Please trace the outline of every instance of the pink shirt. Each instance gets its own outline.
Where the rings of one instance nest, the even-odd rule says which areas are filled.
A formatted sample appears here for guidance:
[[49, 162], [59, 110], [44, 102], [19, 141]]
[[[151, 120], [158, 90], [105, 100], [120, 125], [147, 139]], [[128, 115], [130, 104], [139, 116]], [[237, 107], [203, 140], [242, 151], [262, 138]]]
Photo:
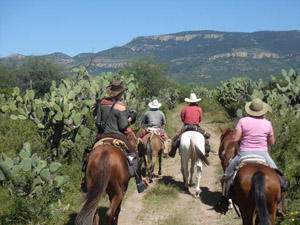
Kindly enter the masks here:
[[242, 134], [240, 146], [239, 151], [268, 151], [267, 137], [273, 135], [273, 130], [271, 122], [264, 118], [258, 118], [252, 117], [248, 116], [250, 117], [244, 117], [240, 119], [236, 127], [236, 130], [238, 130], [242, 132]]

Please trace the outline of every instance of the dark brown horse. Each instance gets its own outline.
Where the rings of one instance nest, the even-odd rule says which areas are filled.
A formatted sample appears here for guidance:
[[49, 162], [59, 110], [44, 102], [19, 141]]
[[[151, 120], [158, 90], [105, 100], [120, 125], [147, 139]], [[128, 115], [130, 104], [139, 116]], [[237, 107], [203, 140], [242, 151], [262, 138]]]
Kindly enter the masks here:
[[253, 163], [249, 163], [238, 170], [238, 171], [233, 184], [233, 194], [232, 198], [234, 203], [239, 207], [243, 221], [243, 225], [252, 225], [256, 224], [265, 225], [273, 225], [275, 220], [277, 206], [281, 199], [281, 189], [279, 179], [277, 174], [274, 169], [262, 164]]
[[[86, 179], [88, 192], [84, 200], [84, 205], [76, 219], [76, 224], [85, 225], [99, 225], [99, 216], [97, 212], [98, 203], [104, 191], [109, 195], [110, 205], [106, 213], [106, 225], [118, 224], [118, 218], [121, 208], [121, 203], [126, 192], [130, 178], [130, 176], [126, 157], [123, 151], [119, 148], [112, 145], [105, 144], [96, 146], [90, 153], [86, 172]], [[135, 135], [138, 129], [129, 133], [127, 138], [133, 146], [136, 146], [136, 136]]]
[[229, 164], [229, 160], [235, 156], [239, 147], [238, 143], [232, 143], [231, 140], [234, 132], [232, 128], [227, 128], [224, 130], [220, 129], [221, 133], [219, 149], [219, 152], [218, 152], [221, 163], [223, 170], [224, 171], [225, 171]]
[[[162, 154], [166, 155], [167, 156], [171, 148], [171, 139], [165, 141], [165, 143], [161, 140], [160, 136], [152, 132], [150, 132], [144, 136], [141, 143], [139, 143], [138, 148], [140, 157], [143, 157], [145, 165], [147, 175], [151, 183], [154, 175], [154, 169], [157, 157], [158, 157], [159, 167], [158, 171], [158, 175], [161, 175], [162, 165]], [[148, 161], [148, 157], [150, 157], [151, 165], [150, 169], [149, 170]]]

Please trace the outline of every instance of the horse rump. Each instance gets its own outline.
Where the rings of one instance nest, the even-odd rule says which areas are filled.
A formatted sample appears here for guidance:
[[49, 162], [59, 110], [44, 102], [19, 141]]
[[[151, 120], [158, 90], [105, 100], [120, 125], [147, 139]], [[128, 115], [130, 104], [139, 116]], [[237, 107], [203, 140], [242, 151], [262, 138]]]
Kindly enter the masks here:
[[76, 225], [84, 225], [93, 224], [93, 221], [94, 215], [97, 209], [98, 204], [101, 198], [102, 194], [105, 190], [108, 184], [110, 174], [109, 173], [108, 163], [107, 163], [109, 159], [109, 155], [107, 151], [105, 151], [101, 156], [96, 165], [96, 167], [93, 176], [86, 179], [92, 179], [91, 183], [91, 187], [89, 188], [88, 192], [83, 200], [84, 204], [81, 210], [77, 216], [76, 219]]

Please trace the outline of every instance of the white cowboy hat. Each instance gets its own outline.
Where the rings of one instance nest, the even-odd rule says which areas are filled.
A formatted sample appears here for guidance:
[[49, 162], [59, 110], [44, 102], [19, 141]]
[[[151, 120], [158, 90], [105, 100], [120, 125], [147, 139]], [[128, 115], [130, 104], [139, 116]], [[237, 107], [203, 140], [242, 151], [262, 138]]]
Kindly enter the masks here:
[[151, 101], [153, 102], [148, 103], [148, 106], [152, 109], [156, 109], [160, 107], [161, 105], [162, 104], [157, 101], [159, 100], [154, 99], [156, 100]]
[[192, 103], [197, 102], [198, 102], [202, 99], [200, 97], [198, 100], [195, 94], [196, 93], [191, 93], [189, 98], [185, 98], [185, 101], [188, 102]]
[[255, 116], [257, 117], [265, 115], [269, 110], [269, 106], [268, 104], [263, 102], [261, 99], [257, 98], [256, 98], [251, 101], [252, 102], [247, 102], [245, 106], [245, 110], [247, 114], [251, 116]]

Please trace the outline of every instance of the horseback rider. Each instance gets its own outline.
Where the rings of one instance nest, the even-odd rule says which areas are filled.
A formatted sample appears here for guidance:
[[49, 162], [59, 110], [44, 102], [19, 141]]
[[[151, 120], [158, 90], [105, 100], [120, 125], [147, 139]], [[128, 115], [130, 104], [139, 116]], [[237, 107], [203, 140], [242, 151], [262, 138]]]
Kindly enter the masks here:
[[205, 138], [205, 154], [208, 158], [210, 150], [210, 145], [207, 139], [209, 139], [210, 136], [211, 135], [201, 128], [200, 128], [199, 124], [202, 120], [203, 115], [202, 108], [198, 106], [197, 102], [201, 101], [201, 98], [197, 98], [195, 93], [191, 93], [189, 98], [185, 98], [185, 101], [189, 103], [189, 105], [183, 108], [180, 115], [181, 119], [184, 124], [184, 126], [182, 130], [173, 139], [172, 148], [171, 152], [175, 152], [176, 155], [176, 149], [179, 147], [180, 143], [179, 139], [182, 133], [186, 131], [193, 130], [198, 132], [202, 134]]
[[[238, 122], [233, 136], [231, 141], [234, 143], [240, 142], [240, 143], [237, 155], [231, 160], [229, 165], [225, 172], [224, 176], [222, 177], [223, 197], [226, 192], [224, 189], [226, 188], [226, 183], [233, 173], [235, 169], [238, 164], [240, 158], [247, 155], [257, 155], [261, 156], [265, 159], [267, 164], [277, 172], [280, 182], [282, 191], [286, 191], [287, 187], [287, 180], [282, 171], [279, 170], [274, 162], [270, 156], [268, 152], [268, 146], [273, 146], [275, 143], [275, 139], [271, 122], [267, 120], [264, 116], [269, 110], [269, 105], [265, 103], [259, 98], [254, 98], [251, 102], [247, 102], [245, 106], [245, 110], [248, 116], [241, 118]], [[282, 196], [281, 203], [279, 208], [279, 212], [284, 216], [284, 200]]]
[[139, 138], [139, 143], [142, 142], [142, 138], [151, 130], [152, 127], [155, 130], [159, 131], [159, 135], [163, 141], [169, 139], [164, 129], [166, 122], [165, 114], [160, 110], [158, 109], [161, 107], [161, 103], [159, 103], [157, 99], [156, 99], [149, 103], [148, 104], [150, 110], [146, 111], [143, 118], [143, 124], [146, 124], [147, 128], [140, 133]]
[[98, 107], [96, 122], [96, 127], [98, 128], [98, 132], [97, 141], [104, 138], [111, 137], [121, 140], [125, 143], [129, 150], [129, 155], [131, 159], [131, 163], [135, 169], [135, 178], [138, 191], [140, 193], [147, 189], [148, 185], [142, 181], [141, 170], [141, 165], [136, 147], [131, 145], [131, 143], [126, 139], [125, 134], [127, 132], [132, 132], [129, 127], [130, 125], [135, 123], [137, 117], [136, 113], [132, 111], [128, 113], [126, 106], [123, 102], [119, 101], [123, 94], [127, 89], [123, 85], [123, 81], [115, 80], [107, 87], [105, 91], [109, 96], [109, 97], [102, 99]]

